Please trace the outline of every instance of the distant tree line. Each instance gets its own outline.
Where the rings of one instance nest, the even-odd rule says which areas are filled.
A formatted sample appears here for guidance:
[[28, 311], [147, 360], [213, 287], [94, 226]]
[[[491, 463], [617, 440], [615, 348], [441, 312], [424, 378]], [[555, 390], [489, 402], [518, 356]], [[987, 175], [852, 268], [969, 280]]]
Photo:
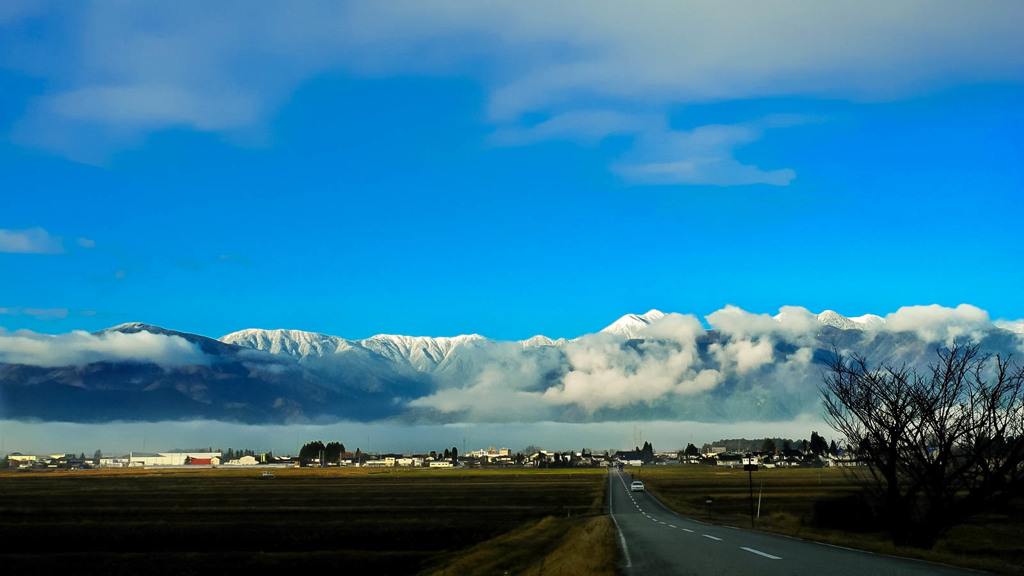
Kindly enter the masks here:
[[810, 440], [804, 439], [797, 440], [777, 437], [768, 437], [761, 439], [721, 439], [711, 443], [705, 443], [700, 450], [701, 453], [707, 453], [714, 447], [722, 447], [728, 452], [734, 453], [773, 452], [779, 451], [786, 452], [794, 450], [819, 456], [830, 454], [835, 454], [839, 451], [839, 447], [834, 440], [830, 442], [816, 432], [812, 430]]

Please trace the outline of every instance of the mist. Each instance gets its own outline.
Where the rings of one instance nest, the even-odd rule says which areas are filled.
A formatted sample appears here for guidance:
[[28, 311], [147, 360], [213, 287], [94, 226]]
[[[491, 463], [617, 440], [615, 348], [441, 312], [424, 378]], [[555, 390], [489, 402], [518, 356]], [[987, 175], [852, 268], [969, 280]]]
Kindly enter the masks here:
[[456, 446], [460, 451], [493, 447], [506, 447], [516, 451], [532, 445], [551, 450], [579, 450], [585, 447], [596, 451], [633, 449], [637, 439], [650, 442], [659, 451], [678, 450], [693, 442], [697, 446], [723, 438], [809, 438], [812, 429], [829, 438], [835, 435], [819, 417], [808, 415], [790, 421], [718, 423], [683, 421], [632, 421], [589, 423], [495, 423], [428, 425], [344, 422], [327, 425], [254, 426], [206, 420], [179, 422], [121, 422], [94, 424], [0, 420], [0, 453], [84, 453], [90, 457], [98, 448], [105, 454], [126, 454], [132, 451], [160, 451], [201, 447], [247, 449], [295, 455], [303, 443], [316, 440], [342, 442], [350, 452], [358, 448], [365, 452], [427, 452]]

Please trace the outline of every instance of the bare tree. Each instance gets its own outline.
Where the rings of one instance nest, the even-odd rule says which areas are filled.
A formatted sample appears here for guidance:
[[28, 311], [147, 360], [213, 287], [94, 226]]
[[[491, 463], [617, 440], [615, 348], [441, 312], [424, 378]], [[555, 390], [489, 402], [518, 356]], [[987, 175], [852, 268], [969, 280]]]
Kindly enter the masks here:
[[827, 420], [868, 463], [864, 477], [868, 494], [896, 544], [930, 548], [951, 526], [1024, 492], [1024, 368], [1004, 358], [980, 353], [979, 345], [955, 343], [952, 347], [938, 350], [938, 361], [923, 374], [906, 366], [881, 365], [873, 368], [864, 357], [845, 358], [836, 350], [828, 361], [822, 392]]

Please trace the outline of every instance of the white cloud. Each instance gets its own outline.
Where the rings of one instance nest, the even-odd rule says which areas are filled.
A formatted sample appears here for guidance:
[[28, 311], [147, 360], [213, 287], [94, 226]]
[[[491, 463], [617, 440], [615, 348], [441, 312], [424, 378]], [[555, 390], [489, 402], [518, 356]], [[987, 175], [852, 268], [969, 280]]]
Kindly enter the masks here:
[[766, 172], [750, 165], [744, 165], [735, 159], [735, 150], [740, 146], [760, 139], [763, 131], [758, 122], [740, 125], [714, 125], [702, 126], [686, 131], [674, 131], [648, 132], [640, 136], [636, 147], [629, 157], [611, 168], [631, 183], [644, 184], [687, 184], [728, 186], [753, 184], [788, 185], [796, 176], [790, 168]]
[[32, 316], [40, 320], [64, 319], [68, 317], [70, 311], [66, 308], [51, 308], [47, 309], [14, 307], [12, 308], [0, 308], [0, 315], [22, 316], [20, 315]]
[[112, 332], [97, 334], [79, 331], [54, 336], [25, 331], [0, 334], [0, 362], [47, 367], [82, 365], [103, 361], [149, 362], [165, 367], [173, 367], [193, 365], [208, 365], [211, 359], [202, 352], [198, 346], [178, 336], [169, 336], [142, 332], [131, 334]]
[[[792, 169], [764, 169], [736, 161], [732, 150], [751, 139], [733, 127], [709, 126], [680, 131], [638, 129], [636, 123], [665, 117], [669, 105], [789, 96], [878, 100], [921, 94], [969, 82], [1021, 81], [1024, 71], [1024, 38], [1017, 23], [1024, 19], [1024, 4], [1011, 0], [937, 4], [930, 1], [768, 4], [752, 0], [724, 3], [661, 1], [573, 1], [437, 2], [410, 0], [381, 3], [310, 2], [301, 4], [180, 2], [175, 4], [101, 3], [60, 8], [60, 25], [38, 28], [50, 37], [8, 33], [4, 65], [46, 79], [54, 91], [34, 102], [14, 133], [18, 141], [86, 160], [141, 143], [150, 132], [176, 126], [233, 136], [241, 132], [262, 133], [275, 112], [302, 83], [319, 74], [336, 70], [376, 77], [404, 74], [475, 77], [489, 93], [489, 114], [499, 142], [523, 144], [545, 138], [573, 138], [593, 142], [609, 134], [642, 133], [636, 146], [644, 148], [644, 138], [666, 139], [685, 149], [712, 135], [720, 140], [707, 151], [662, 157], [640, 153], [614, 168], [632, 183], [753, 184], [785, 185], [795, 177]], [[20, 25], [20, 9], [0, 13], [0, 24], [10, 31]], [[544, 114], [551, 119], [541, 124], [523, 124], [527, 114]]]
[[724, 345], [717, 343], [710, 346], [710, 350], [721, 365], [729, 367], [739, 375], [743, 375], [766, 364], [770, 363], [774, 360], [773, 347], [770, 341], [766, 340], [755, 342], [748, 340], [729, 341]]
[[1002, 319], [994, 321], [994, 325], [998, 327], [1015, 333], [1024, 335], [1024, 319], [1014, 320], [1007, 320]]
[[751, 313], [733, 305], [729, 305], [706, 316], [706, 320], [712, 328], [737, 339], [746, 339], [767, 337], [777, 333], [805, 342], [808, 337], [813, 338], [820, 325], [816, 319], [816, 315], [801, 306], [783, 306], [775, 317], [765, 314]]
[[895, 312], [885, 316], [885, 329], [894, 332], [906, 331], [915, 332], [919, 337], [928, 342], [942, 343], [948, 345], [958, 338], [967, 338], [975, 341], [980, 340], [984, 332], [990, 330], [993, 326], [986, 311], [972, 305], [962, 304], [953, 309], [934, 304], [925, 306], [910, 306], [902, 307]]
[[491, 139], [498, 145], [520, 146], [548, 140], [566, 140], [593, 145], [612, 135], [632, 135], [653, 131], [667, 131], [667, 120], [661, 116], [648, 114], [635, 114], [609, 110], [575, 110], [558, 114], [533, 126], [511, 126], [500, 128]]
[[69, 119], [90, 122], [102, 121], [115, 125], [129, 126], [142, 129], [160, 128], [165, 126], [184, 125], [200, 131], [218, 131], [251, 125], [259, 119], [252, 98], [238, 94], [206, 94], [176, 86], [144, 85], [123, 85], [119, 86], [92, 86], [57, 95], [44, 102], [44, 106], [51, 114]]
[[10, 230], [0, 229], [0, 252], [34, 254], [58, 254], [64, 252], [61, 237], [52, 237], [44, 228], [37, 227], [23, 230]]

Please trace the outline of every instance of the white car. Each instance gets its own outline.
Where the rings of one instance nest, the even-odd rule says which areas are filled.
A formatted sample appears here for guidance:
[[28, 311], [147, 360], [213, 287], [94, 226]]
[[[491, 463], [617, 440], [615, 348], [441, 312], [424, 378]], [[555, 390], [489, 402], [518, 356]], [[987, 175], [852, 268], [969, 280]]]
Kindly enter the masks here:
[[634, 480], [630, 486], [630, 490], [634, 492], [641, 492], [645, 490], [643, 482], [638, 480]]

